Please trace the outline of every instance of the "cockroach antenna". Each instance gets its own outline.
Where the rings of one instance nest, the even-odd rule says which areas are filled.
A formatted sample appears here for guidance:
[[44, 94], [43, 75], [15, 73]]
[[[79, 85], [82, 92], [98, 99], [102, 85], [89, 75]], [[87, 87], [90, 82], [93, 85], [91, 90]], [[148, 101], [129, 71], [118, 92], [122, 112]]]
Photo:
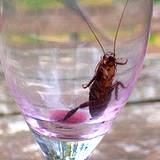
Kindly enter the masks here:
[[127, 0], [124, 8], [119, 21], [117, 29], [114, 40], [113, 51], [113, 56], [115, 57], [116, 48], [116, 44], [119, 31], [122, 21], [125, 11], [127, 7], [128, 1], [130, 0]]
[[93, 34], [96, 40], [100, 46], [104, 55], [105, 55], [105, 50], [99, 39], [97, 35], [93, 29], [91, 25], [88, 21], [84, 15], [82, 15], [83, 18], [86, 23]]
[[[106, 54], [105, 50], [97, 35], [93, 29], [92, 26], [87, 19], [80, 10], [80, 13], [82, 17], [86, 23], [93, 34], [96, 40], [100, 46], [104, 55]], [[129, 0], [127, 0], [124, 8], [119, 21], [117, 29], [114, 40], [113, 53], [114, 58], [115, 56], [116, 48], [116, 44], [119, 31], [122, 21], [126, 8]]]

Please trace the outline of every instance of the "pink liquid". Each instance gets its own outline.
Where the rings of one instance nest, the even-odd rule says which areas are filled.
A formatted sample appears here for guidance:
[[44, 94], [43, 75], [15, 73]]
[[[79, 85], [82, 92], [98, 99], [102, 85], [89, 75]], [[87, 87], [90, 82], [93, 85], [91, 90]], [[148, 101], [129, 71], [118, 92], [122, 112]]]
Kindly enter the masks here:
[[49, 116], [50, 115], [48, 119], [44, 119], [44, 117], [33, 117], [25, 114], [25, 118], [30, 128], [39, 134], [45, 136], [52, 138], [67, 139], [81, 140], [93, 138], [104, 134], [109, 131], [110, 127], [111, 129], [112, 120], [110, 120], [104, 121], [102, 117], [100, 119], [90, 120], [90, 118], [89, 114], [85, 111], [77, 111], [74, 115], [64, 122], [60, 121], [61, 120], [62, 120], [68, 111], [64, 110], [54, 110], [49, 112]]
[[[85, 122], [87, 119], [87, 115], [81, 112], [76, 112], [75, 114], [68, 119], [62, 122], [65, 123], [72, 124], [81, 123]], [[54, 119], [56, 121], [62, 120], [68, 112], [69, 111], [61, 110], [56, 110], [50, 113], [50, 119]]]

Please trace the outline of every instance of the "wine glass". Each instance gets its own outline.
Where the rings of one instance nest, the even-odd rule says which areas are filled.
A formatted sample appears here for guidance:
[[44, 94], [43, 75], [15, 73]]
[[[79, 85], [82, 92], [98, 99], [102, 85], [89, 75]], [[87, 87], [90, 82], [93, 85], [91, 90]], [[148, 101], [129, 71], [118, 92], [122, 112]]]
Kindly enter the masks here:
[[40, 147], [45, 159], [48, 160], [86, 160], [90, 158], [91, 153], [106, 133], [110, 130], [113, 121], [117, 116], [127, 101], [134, 87], [143, 64], [143, 61], [145, 56], [151, 20], [153, 0], [147, 0], [72, 0], [1, 0], [1, 14], [0, 21], [1, 41], [0, 45], [1, 61], [7, 84], [23, 116]]

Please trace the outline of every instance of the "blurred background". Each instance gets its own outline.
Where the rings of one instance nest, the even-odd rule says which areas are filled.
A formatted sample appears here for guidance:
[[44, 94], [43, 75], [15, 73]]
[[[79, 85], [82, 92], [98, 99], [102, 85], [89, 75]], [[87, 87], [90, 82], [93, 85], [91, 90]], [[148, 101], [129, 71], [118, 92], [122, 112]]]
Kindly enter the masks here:
[[[128, 103], [118, 119], [115, 122], [112, 129], [109, 134], [105, 136], [105, 137], [101, 143], [97, 148], [92, 156], [92, 160], [160, 160], [160, 141], [159, 137], [160, 133], [160, 74], [160, 0], [155, 0], [154, 7], [151, 31], [149, 42], [147, 55], [145, 61], [144, 67], [135, 89], [130, 98]], [[5, 83], [4, 76], [2, 72], [0, 66], [0, 160], [38, 160], [42, 159], [38, 147], [31, 136], [31, 135], [18, 110], [15, 103], [9, 93]], [[24, 10], [31, 9], [35, 5], [33, 0], [24, 0], [23, 2], [19, 0], [20, 5]], [[34, 43], [34, 40], [29, 37], [15, 37], [13, 34], [11, 41], [19, 41], [22, 43]], [[39, 2], [37, 8], [41, 9], [43, 7], [49, 8], [52, 7], [53, 1], [51, 0], [38, 0]], [[93, 2], [91, 0], [87, 0], [89, 4]], [[112, 3], [112, 0], [108, 0], [107, 3]], [[61, 38], [66, 39], [65, 34]], [[44, 38], [52, 38], [47, 36]], [[6, 5], [9, 0], [6, 0]]]

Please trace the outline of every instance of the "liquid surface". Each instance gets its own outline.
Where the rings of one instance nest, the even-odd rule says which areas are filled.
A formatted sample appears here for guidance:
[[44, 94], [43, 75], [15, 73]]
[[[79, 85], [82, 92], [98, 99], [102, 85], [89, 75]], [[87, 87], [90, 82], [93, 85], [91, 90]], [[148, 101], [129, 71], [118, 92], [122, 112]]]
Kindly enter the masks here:
[[88, 112], [83, 111], [79, 111], [77, 112], [71, 117], [67, 120], [66, 121], [62, 121], [62, 120], [68, 111], [62, 110], [55, 110], [49, 113], [50, 114], [49, 119], [45, 119], [40, 117], [33, 117], [26, 115], [25, 116], [26, 121], [31, 129], [32, 130], [37, 133], [41, 135], [45, 136], [49, 138], [53, 138], [69, 140], [84, 140], [94, 138], [98, 136], [102, 135], [109, 131], [110, 127], [111, 129], [112, 122], [111, 120], [105, 121], [103, 121], [101, 116], [99, 119], [91, 120], [89, 114], [86, 113]]

